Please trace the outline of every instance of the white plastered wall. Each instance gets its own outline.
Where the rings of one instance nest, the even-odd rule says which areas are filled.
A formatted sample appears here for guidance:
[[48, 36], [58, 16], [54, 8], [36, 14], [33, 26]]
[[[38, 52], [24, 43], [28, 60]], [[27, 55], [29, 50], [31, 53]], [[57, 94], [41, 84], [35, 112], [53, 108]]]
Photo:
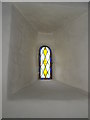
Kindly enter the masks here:
[[[53, 36], [53, 33], [48, 33], [38, 32], [38, 36], [36, 46], [36, 48], [35, 48], [37, 52], [36, 51], [37, 56], [36, 59], [37, 57], [36, 61], [37, 59], [36, 63], [37, 63], [39, 56], [39, 49], [40, 47], [45, 45], [50, 47], [53, 54], [52, 55], [52, 80], [55, 80], [55, 73], [54, 75], [55, 71], [54, 69], [55, 67], [55, 40]], [[38, 64], [37, 65], [38, 67]], [[38, 72], [38, 71], [37, 70], [37, 72]]]
[[54, 32], [54, 36], [56, 41], [56, 54], [55, 59], [56, 57], [56, 64], [55, 62], [56, 67], [56, 71], [55, 72], [56, 76], [56, 80], [60, 81], [66, 84], [79, 88], [83, 90], [88, 91], [88, 12], [86, 12], [80, 16], [73, 21], [69, 23], [62, 29], [60, 29]]
[[[38, 63], [37, 58], [38, 60], [38, 54], [40, 46], [44, 44], [49, 46], [52, 50], [53, 56], [53, 63], [55, 67], [52, 69], [54, 69], [53, 73], [55, 72], [54, 76], [55, 80], [61, 81], [72, 86], [74, 86], [80, 88], [84, 85], [84, 78], [81, 82], [78, 87], [78, 79], [75, 83], [74, 79], [76, 77], [72, 74], [73, 75], [69, 77], [66, 77], [70, 75], [72, 75], [70, 73], [74, 73], [72, 72], [74, 66], [75, 68], [75, 71], [77, 71], [77, 66], [76, 68], [75, 65], [72, 66], [72, 64], [76, 63], [80, 63], [77, 61], [81, 61], [83, 60], [76, 56], [77, 59], [74, 60], [72, 52], [76, 53], [76, 49], [78, 52], [80, 44], [82, 43], [84, 47], [84, 52], [85, 52], [84, 57], [87, 57], [87, 39], [80, 42], [78, 40], [75, 42], [76, 38], [77, 37], [73, 38], [74, 34], [76, 34], [75, 36], [82, 38], [83, 38], [79, 28], [80, 24], [84, 27], [83, 30], [85, 29], [86, 31], [83, 32], [83, 37], [85, 33], [86, 38], [87, 37], [87, 25], [85, 24], [88, 18], [84, 18], [87, 19], [84, 21], [80, 16], [81, 20], [80, 22], [78, 17], [76, 20], [78, 23], [78, 25], [73, 23], [77, 23], [77, 22], [73, 21], [72, 26], [70, 25], [69, 27], [74, 29], [72, 29], [71, 28], [71, 33], [67, 33], [69, 28], [65, 26], [65, 30], [61, 30], [61, 31], [57, 30], [55, 36], [53, 36], [53, 33], [48, 33], [50, 34], [44, 33], [36, 33], [35, 30], [31, 30], [31, 25], [29, 28], [29, 25], [24, 18], [20, 14], [15, 12], [14, 16], [15, 15], [16, 15], [15, 20], [12, 21], [12, 16], [11, 18], [12, 12], [12, 8], [10, 4], [7, 4], [3, 6], [3, 107], [2, 114], [4, 118], [6, 117], [10, 118], [10, 117], [14, 118], [29, 117], [37, 118], [44, 117], [56, 117], [60, 118], [61, 117], [65, 118], [80, 117], [86, 118], [88, 116], [87, 113], [87, 100], [83, 105], [83, 101], [73, 100], [72, 101], [72, 102], [68, 100], [52, 100], [54, 99], [48, 100], [39, 100], [35, 99], [35, 100], [31, 99], [23, 100], [9, 100], [7, 97], [7, 90], [8, 79], [9, 79], [11, 83], [12, 77], [17, 77], [18, 80], [16, 80], [13, 82], [11, 87], [14, 93], [15, 92], [22, 88], [31, 82], [31, 80], [38, 80]], [[24, 42], [21, 42], [22, 47], [17, 52], [16, 56], [19, 56], [19, 59], [16, 61], [21, 60], [25, 60], [20, 63], [19, 70], [14, 67], [13, 60], [14, 55], [12, 54], [15, 49], [17, 45], [17, 40], [20, 40], [20, 39], [22, 35], [22, 39], [25, 39], [26, 41], [22, 40]], [[15, 71], [15, 75], [11, 74], [10, 75], [10, 80], [8, 77], [8, 73], [10, 69], [12, 70], [14, 69], [19, 71]], [[79, 75], [78, 71], [76, 75], [81, 76], [87, 78], [84, 70], [84, 74], [83, 76], [80, 68], [80, 70], [78, 69], [80, 73]], [[86, 64], [84, 64], [85, 70], [87, 70], [87, 58], [82, 62]], [[21, 74], [22, 72], [24, 77], [20, 77], [20, 79], [16, 76]], [[78, 49], [72, 47], [73, 43], [74, 45], [76, 44]], [[49, 87], [55, 87], [54, 84], [50, 84]], [[72, 58], [73, 63], [69, 62], [70, 58]], [[11, 62], [11, 64], [13, 64], [11, 68], [8, 68]], [[13, 36], [13, 34], [18, 34], [19, 38], [16, 37], [17, 35]], [[83, 52], [81, 52], [77, 55], [79, 55], [83, 54]], [[24, 67], [20, 67], [25, 64], [27, 65], [23, 68]], [[18, 41], [18, 45], [20, 45], [20, 41]], [[26, 80], [26, 76], [30, 77]], [[17, 25], [16, 17], [18, 21], [19, 20]], [[78, 30], [73, 30], [77, 28], [78, 26]], [[87, 87], [85, 84], [85, 91]], [[11, 25], [11, 21], [15, 23], [15, 24], [12, 23]], [[83, 49], [81, 46], [80, 50], [82, 50]], [[26, 39], [28, 35], [29, 39]], [[71, 65], [69, 68], [67, 65]], [[23, 71], [23, 70], [26, 71], [23, 74]], [[62, 93], [64, 89], [60, 91]], [[30, 68], [27, 66], [28, 65], [30, 65]], [[13, 24], [15, 26], [13, 27], [12, 24]], [[23, 30], [22, 27], [22, 23], [23, 25]], [[12, 39], [12, 37], [15, 37], [15, 38]], [[27, 50], [28, 56], [26, 53]], [[11, 54], [12, 57], [10, 57], [10, 54]], [[81, 21], [83, 21], [82, 25]], [[69, 40], [70, 38], [70, 42], [68, 42]], [[11, 53], [9, 53], [10, 49]], [[82, 65], [79, 65], [82, 67], [83, 63]], [[72, 51], [69, 50], [72, 49]], [[26, 59], [27, 57], [28, 61]], [[19, 25], [20, 22], [20, 27]], [[59, 83], [58, 81], [57, 84]]]
[[[40, 46], [44, 45], [48, 45], [51, 49], [53, 54], [52, 55], [53, 63], [52, 68], [53, 66], [53, 80], [57, 80], [63, 82], [72, 86], [80, 88], [86, 91], [88, 91], [88, 15], [89, 14], [85, 13], [73, 21], [69, 24], [66, 25], [63, 29], [57, 30], [54, 32], [48, 33], [38, 32], [33, 29], [29, 24], [26, 20], [20, 13], [18, 10], [13, 7], [9, 9], [13, 9], [11, 11], [7, 10], [7, 6], [3, 12], [7, 12], [5, 10], [9, 11], [9, 13], [10, 17], [8, 21], [3, 21], [4, 24], [4, 22], [9, 25], [8, 26], [8, 32], [11, 32], [8, 37], [4, 38], [3, 42], [9, 41], [8, 42], [8, 50], [6, 50], [7, 54], [8, 55], [6, 60], [8, 73], [7, 75], [8, 81], [9, 92], [15, 93], [15, 92], [29, 84], [34, 81], [38, 80], [39, 64], [39, 50]], [[5, 27], [5, 23], [4, 25], [3, 29]], [[5, 39], [10, 38], [7, 40]], [[3, 19], [6, 20], [6, 18]], [[7, 30], [3, 31], [6, 32], [6, 31]]]
[[[2, 45], [4, 45], [6, 44], [6, 47], [4, 46], [2, 47], [5, 48], [8, 56], [7, 57], [9, 58], [5, 59], [4, 57], [4, 60], [8, 60], [3, 62], [7, 63], [7, 74], [6, 81], [8, 81], [7, 85], [8, 85], [7, 91], [9, 92], [7, 93], [14, 93], [20, 89], [31, 83], [34, 78], [32, 74], [33, 74], [33, 59], [32, 59], [34, 54], [33, 51], [33, 47], [36, 39], [37, 33], [33, 29], [28, 23], [25, 19], [20, 13], [14, 6], [9, 7], [5, 6], [5, 2], [4, 4], [4, 8], [3, 13], [5, 18], [2, 19], [4, 19], [3, 23], [4, 23], [4, 27], [2, 28], [5, 28], [4, 30], [4, 35], [9, 32], [10, 32], [8, 37], [5, 38], [5, 36], [3, 38], [3, 42], [6, 42]], [[7, 11], [9, 11], [10, 17], [8, 21], [6, 21], [7, 17], [5, 13]], [[8, 24], [8, 31], [5, 30], [7, 25], [5, 27], [5, 23], [6, 24]], [[8, 45], [6, 43], [8, 41]], [[8, 50], [6, 49], [8, 47]], [[5, 55], [4, 52], [3, 54]], [[9, 10], [10, 8], [10, 12]], [[8, 23], [9, 21], [9, 24]]]
[[3, 102], [2, 102], [4, 105], [6, 98], [7, 100], [7, 91], [8, 77], [8, 66], [9, 52], [10, 37], [11, 27], [11, 4], [3, 3], [2, 6], [2, 96]]

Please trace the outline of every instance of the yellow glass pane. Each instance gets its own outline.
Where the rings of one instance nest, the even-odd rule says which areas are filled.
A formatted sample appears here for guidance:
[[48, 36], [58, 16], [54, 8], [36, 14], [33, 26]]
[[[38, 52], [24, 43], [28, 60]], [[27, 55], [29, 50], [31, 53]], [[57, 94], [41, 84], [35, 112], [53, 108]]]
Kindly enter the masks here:
[[45, 78], [47, 74], [47, 69], [45, 67], [44, 72]]
[[45, 47], [44, 52], [45, 57], [47, 53], [47, 49]]
[[44, 64], [46, 67], [47, 62], [46, 57], [44, 60]]

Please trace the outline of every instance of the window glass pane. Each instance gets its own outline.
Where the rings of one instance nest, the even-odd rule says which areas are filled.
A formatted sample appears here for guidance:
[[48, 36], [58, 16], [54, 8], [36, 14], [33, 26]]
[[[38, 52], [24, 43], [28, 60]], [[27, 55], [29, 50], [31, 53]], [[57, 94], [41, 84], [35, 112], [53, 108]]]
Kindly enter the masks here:
[[44, 78], [44, 79], [52, 77], [51, 76], [51, 72], [53, 71], [50, 71], [50, 66], [51, 68], [50, 63], [51, 65], [50, 61], [51, 63], [50, 58], [50, 53], [51, 55], [50, 51], [51, 52], [49, 48], [47, 47], [41, 47], [40, 50], [40, 57], [39, 55], [40, 59], [40, 66], [39, 64], [40, 70], [40, 78]]

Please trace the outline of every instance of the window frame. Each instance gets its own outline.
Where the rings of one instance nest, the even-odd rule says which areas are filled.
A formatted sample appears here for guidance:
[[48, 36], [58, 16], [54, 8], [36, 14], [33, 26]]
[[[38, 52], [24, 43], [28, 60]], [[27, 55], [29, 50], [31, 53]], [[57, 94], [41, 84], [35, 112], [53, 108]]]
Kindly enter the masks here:
[[[44, 45], [40, 47], [39, 50], [39, 79], [42, 80], [47, 80], [50, 79], [48, 80], [52, 79], [52, 51], [50, 47], [46, 45]], [[43, 47], [47, 47], [50, 51], [50, 78], [41, 78], [40, 73], [41, 66], [40, 65], [40, 58], [41, 60], [40, 52]]]

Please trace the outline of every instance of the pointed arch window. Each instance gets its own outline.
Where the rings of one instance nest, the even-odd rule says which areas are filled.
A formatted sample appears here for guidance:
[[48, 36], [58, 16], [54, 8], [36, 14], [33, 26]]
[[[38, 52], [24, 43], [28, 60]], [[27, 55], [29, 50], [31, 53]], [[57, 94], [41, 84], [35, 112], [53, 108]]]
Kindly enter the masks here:
[[39, 79], [52, 79], [52, 54], [51, 49], [47, 46], [41, 46], [39, 50]]

